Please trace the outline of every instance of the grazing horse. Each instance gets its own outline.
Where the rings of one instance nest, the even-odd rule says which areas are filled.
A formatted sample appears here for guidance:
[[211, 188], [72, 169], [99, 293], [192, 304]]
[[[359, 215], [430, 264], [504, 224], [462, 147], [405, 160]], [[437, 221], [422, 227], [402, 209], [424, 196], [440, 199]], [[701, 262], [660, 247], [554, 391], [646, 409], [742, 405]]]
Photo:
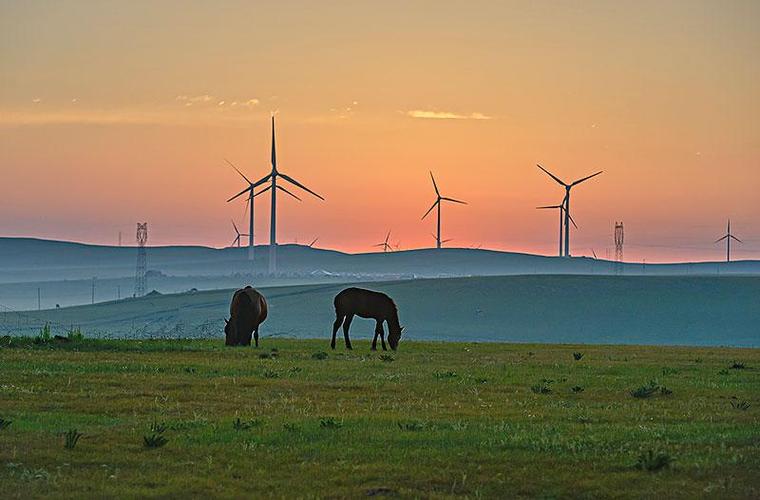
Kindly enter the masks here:
[[403, 328], [399, 323], [397, 308], [392, 299], [385, 294], [369, 290], [351, 287], [343, 290], [334, 299], [336, 319], [333, 325], [331, 348], [335, 350], [337, 330], [342, 323], [346, 348], [352, 349], [349, 337], [349, 328], [354, 315], [364, 318], [371, 318], [376, 320], [375, 334], [372, 343], [372, 350], [376, 350], [377, 338], [380, 337], [383, 350], [387, 350], [384, 337], [383, 322], [387, 321], [389, 330], [388, 339], [391, 348], [395, 351], [400, 340]]
[[256, 348], [259, 344], [259, 336], [258, 332], [260, 324], [264, 322], [267, 316], [268, 308], [264, 296], [250, 286], [237, 290], [233, 296], [230, 307], [230, 319], [225, 321], [225, 333], [226, 339], [225, 344], [229, 346], [243, 345], [250, 346], [253, 333]]

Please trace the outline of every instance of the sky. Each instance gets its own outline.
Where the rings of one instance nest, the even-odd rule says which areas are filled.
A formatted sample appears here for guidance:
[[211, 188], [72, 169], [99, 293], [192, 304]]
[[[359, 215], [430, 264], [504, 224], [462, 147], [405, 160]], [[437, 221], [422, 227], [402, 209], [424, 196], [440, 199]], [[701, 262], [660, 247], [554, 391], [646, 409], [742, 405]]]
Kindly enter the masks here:
[[[391, 231], [391, 243], [403, 249], [433, 246], [434, 216], [419, 220], [435, 199], [428, 171], [433, 171], [443, 195], [465, 200], [467, 205], [443, 205], [443, 236], [450, 246], [486, 248], [551, 255], [557, 252], [558, 214], [535, 206], [560, 203], [565, 191], [535, 166], [539, 163], [567, 182], [603, 169], [603, 174], [573, 189], [571, 211], [579, 227], [570, 235], [573, 255], [614, 256], [614, 222], [625, 223], [625, 260], [654, 262], [720, 260], [726, 248], [712, 242], [725, 233], [727, 218], [743, 244], [732, 247], [734, 258], [760, 258], [760, 1], [515, 2], [372, 2], [16, 1], [0, 0], [0, 235], [37, 237], [107, 244], [133, 244], [136, 221], [149, 221], [150, 245], [187, 244], [226, 246], [235, 238], [230, 219], [245, 227], [244, 201], [225, 202], [246, 185], [225, 162], [226, 158], [251, 178], [263, 177], [270, 169], [270, 113], [277, 114], [278, 168], [326, 198], [278, 199], [278, 241], [307, 243], [318, 237], [317, 246], [353, 252], [369, 251]], [[256, 199], [256, 242], [268, 243], [269, 199], [267, 193]]]

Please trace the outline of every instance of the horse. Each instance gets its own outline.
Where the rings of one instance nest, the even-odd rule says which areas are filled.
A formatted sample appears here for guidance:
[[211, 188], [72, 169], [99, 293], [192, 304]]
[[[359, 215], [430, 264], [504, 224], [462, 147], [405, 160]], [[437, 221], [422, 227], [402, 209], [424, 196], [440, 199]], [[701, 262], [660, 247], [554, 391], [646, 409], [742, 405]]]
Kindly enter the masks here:
[[267, 303], [263, 295], [249, 285], [244, 288], [237, 290], [233, 295], [230, 306], [230, 320], [225, 319], [225, 344], [229, 346], [243, 345], [250, 346], [252, 334], [255, 340], [255, 346], [259, 347], [259, 326], [266, 320], [268, 309]]
[[336, 319], [333, 325], [331, 348], [335, 350], [336, 342], [336, 333], [342, 323], [346, 348], [352, 349], [349, 337], [349, 328], [354, 315], [364, 318], [376, 319], [375, 334], [372, 343], [371, 350], [377, 350], [377, 338], [380, 337], [383, 350], [387, 350], [384, 337], [383, 322], [388, 321], [388, 341], [392, 350], [396, 350], [402, 334], [403, 328], [399, 323], [397, 307], [393, 300], [385, 294], [360, 288], [351, 287], [343, 290], [337, 294], [334, 300]]

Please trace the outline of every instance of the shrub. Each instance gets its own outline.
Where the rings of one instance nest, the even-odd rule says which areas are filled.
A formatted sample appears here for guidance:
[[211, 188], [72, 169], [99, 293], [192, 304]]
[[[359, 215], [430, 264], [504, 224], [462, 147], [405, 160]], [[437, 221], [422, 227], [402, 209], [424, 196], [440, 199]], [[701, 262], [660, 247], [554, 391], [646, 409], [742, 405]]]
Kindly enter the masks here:
[[189, 374], [193, 374], [196, 373], [197, 369], [195, 367], [189, 366], [184, 368], [184, 372]]
[[745, 369], [746, 367], [744, 362], [733, 361], [731, 366], [728, 368], [737, 370], [740, 369]]
[[344, 425], [342, 422], [337, 420], [333, 417], [325, 417], [320, 419], [320, 428], [335, 429], [340, 428]]
[[425, 430], [426, 424], [420, 421], [408, 421], [404, 422], [400, 421], [396, 423], [402, 431], [412, 431], [412, 432]]
[[583, 358], [584, 354], [580, 352], [574, 352], [573, 355], [574, 359], [577, 361], [581, 360]]
[[84, 339], [84, 335], [79, 327], [78, 327], [70, 329], [67, 333], [67, 337], [69, 341], [81, 341]]
[[40, 330], [39, 334], [32, 341], [36, 344], [44, 344], [50, 342], [52, 338], [50, 326], [47, 322]]
[[673, 462], [673, 458], [666, 453], [662, 452], [655, 452], [649, 449], [647, 452], [640, 455], [637, 460], [636, 467], [639, 469], [654, 472], [668, 467]]
[[155, 421], [151, 423], [150, 427], [150, 431], [155, 434], [156, 433], [160, 434], [164, 432], [165, 431], [167, 427], [165, 423], [159, 423]]
[[328, 353], [327, 353], [323, 351], [320, 351], [313, 353], [311, 357], [314, 359], [319, 360], [324, 360], [328, 358]]
[[161, 433], [156, 433], [149, 436], [144, 436], [143, 444], [145, 448], [159, 448], [163, 446], [168, 443], [168, 439], [163, 436]]
[[531, 386], [532, 393], [533, 392], [537, 394], [548, 394], [552, 392], [551, 388], [549, 387], [547, 383], [541, 383]]
[[748, 402], [744, 400], [740, 401], [731, 401], [731, 406], [735, 409], [744, 411], [748, 410], [751, 406], [749, 402]]
[[233, 423], [233, 427], [236, 431], [247, 430], [253, 427], [259, 426], [261, 422], [256, 419], [252, 419], [248, 421], [243, 421], [238, 417]]
[[384, 362], [392, 362], [396, 359], [392, 356], [394, 355], [386, 354], [381, 354], [378, 358]]
[[4, 418], [0, 418], [0, 430], [6, 429], [7, 428], [11, 425], [12, 421]]
[[630, 392], [631, 396], [638, 398], [648, 398], [654, 395], [659, 391], [659, 387], [656, 381], [652, 380], [646, 385], [641, 386], [635, 390]]
[[577, 393], [583, 392], [584, 390], [585, 389], [581, 386], [577, 386], [577, 385], [571, 388], [572, 392]]
[[263, 372], [263, 377], [266, 378], [271, 379], [280, 378], [280, 375], [278, 371], [268, 369]]
[[78, 432], [76, 429], [69, 429], [64, 435], [64, 447], [67, 449], [73, 449], [76, 445], [83, 434]]

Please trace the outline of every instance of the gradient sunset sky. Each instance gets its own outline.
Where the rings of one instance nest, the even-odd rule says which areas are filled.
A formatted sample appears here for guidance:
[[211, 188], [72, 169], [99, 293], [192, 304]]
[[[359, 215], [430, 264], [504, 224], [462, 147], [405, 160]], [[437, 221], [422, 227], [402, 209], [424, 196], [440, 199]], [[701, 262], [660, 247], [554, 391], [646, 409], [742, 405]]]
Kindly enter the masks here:
[[[534, 165], [538, 162], [568, 182], [602, 169], [604, 174], [573, 189], [572, 213], [580, 228], [572, 234], [573, 254], [605, 256], [612, 251], [614, 221], [625, 221], [627, 261], [722, 260], [726, 247], [711, 243], [725, 232], [727, 217], [743, 245], [735, 245], [734, 258], [760, 258], [760, 1], [513, 2], [236, 2], [144, 1], [45, 2], [1, 0], [0, 7], [0, 234], [116, 244], [119, 230], [131, 245], [137, 220], [150, 222], [150, 244], [228, 245], [234, 237], [229, 218], [244, 226], [244, 202], [224, 202], [245, 186], [223, 159], [234, 161], [250, 177], [260, 178], [269, 171], [269, 113], [277, 112], [279, 168], [326, 197], [326, 203], [305, 196], [302, 203], [281, 197], [278, 225], [279, 243], [319, 241], [319, 246], [354, 252], [368, 251], [392, 229], [391, 242], [407, 249], [433, 245], [434, 218], [419, 220], [435, 199], [427, 170], [433, 170], [444, 195], [466, 200], [470, 205], [444, 205], [443, 234], [454, 245], [555, 255], [557, 243], [557, 214], [535, 206], [560, 203], [564, 191]], [[268, 195], [257, 199], [257, 243], [268, 242]]]

